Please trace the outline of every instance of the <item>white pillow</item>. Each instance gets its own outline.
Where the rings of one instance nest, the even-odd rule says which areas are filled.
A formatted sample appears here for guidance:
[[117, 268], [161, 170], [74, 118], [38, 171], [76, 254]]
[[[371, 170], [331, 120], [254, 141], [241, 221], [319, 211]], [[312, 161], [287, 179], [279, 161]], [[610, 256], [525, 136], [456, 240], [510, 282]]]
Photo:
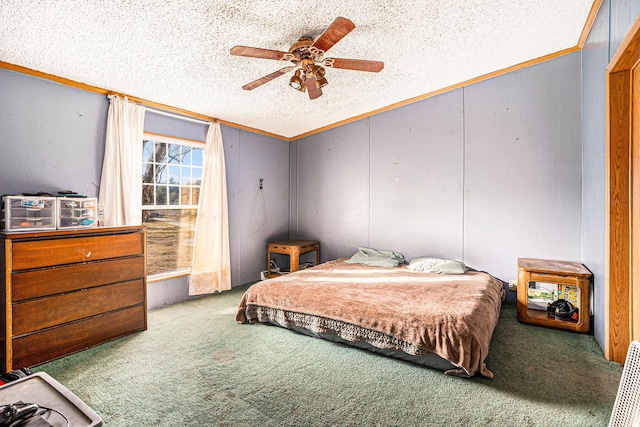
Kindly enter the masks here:
[[410, 261], [408, 268], [411, 271], [420, 271], [443, 274], [464, 274], [466, 271], [466, 267], [464, 263], [460, 261], [451, 260], [428, 257], [419, 257]]

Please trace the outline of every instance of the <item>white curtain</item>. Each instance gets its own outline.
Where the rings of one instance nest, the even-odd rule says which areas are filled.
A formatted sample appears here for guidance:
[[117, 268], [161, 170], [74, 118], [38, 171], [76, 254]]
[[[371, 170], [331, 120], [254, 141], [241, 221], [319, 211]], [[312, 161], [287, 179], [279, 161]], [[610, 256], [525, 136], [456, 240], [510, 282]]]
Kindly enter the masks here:
[[231, 289], [230, 256], [226, 175], [223, 142], [219, 123], [213, 123], [209, 125], [204, 152], [204, 160], [203, 173], [200, 192], [195, 234], [193, 260], [189, 284], [189, 294], [193, 295], [217, 292]]
[[141, 177], [142, 159], [142, 145], [145, 108], [114, 95], [109, 95], [110, 105], [108, 112], [105, 149], [99, 195], [99, 201], [104, 213], [104, 226], [141, 225], [142, 221], [141, 205], [142, 201]]

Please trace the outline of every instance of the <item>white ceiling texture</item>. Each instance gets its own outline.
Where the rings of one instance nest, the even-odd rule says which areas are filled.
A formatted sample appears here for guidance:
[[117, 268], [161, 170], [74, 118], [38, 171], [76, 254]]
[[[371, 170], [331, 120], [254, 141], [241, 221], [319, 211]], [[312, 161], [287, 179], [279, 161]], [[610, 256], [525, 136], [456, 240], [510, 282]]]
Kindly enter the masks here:
[[[1, 0], [0, 5], [0, 61], [43, 72], [119, 93], [200, 114], [288, 139], [323, 128], [511, 66], [577, 46], [594, 0], [179, 0]], [[329, 82], [320, 98], [314, 100], [288, 86], [290, 73], [250, 91], [242, 90], [243, 85], [289, 65], [283, 61], [232, 56], [230, 50], [235, 44], [284, 51], [302, 36], [319, 37], [337, 17], [348, 18], [356, 27], [329, 50], [324, 57], [384, 61], [384, 69], [378, 73], [328, 68], [325, 76]]]

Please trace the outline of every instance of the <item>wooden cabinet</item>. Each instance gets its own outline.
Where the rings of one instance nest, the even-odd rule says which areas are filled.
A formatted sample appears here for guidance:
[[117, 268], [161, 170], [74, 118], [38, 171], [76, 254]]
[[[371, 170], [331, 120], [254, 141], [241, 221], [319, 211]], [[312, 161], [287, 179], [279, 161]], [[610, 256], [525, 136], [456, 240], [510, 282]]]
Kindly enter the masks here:
[[[572, 262], [537, 259], [525, 258], [518, 258], [517, 310], [517, 317], [520, 322], [579, 332], [588, 332], [590, 328], [590, 286], [591, 272], [580, 263]], [[544, 304], [544, 310], [530, 308], [530, 289], [537, 284], [547, 284], [552, 287], [557, 298], [559, 292], [570, 292], [575, 299], [572, 303], [578, 307], [579, 315], [577, 321], [570, 321], [558, 320], [548, 315]]]
[[2, 308], [0, 341], [3, 349], [0, 361], [0, 372], [37, 365], [102, 343], [147, 328], [146, 305], [146, 235], [143, 227], [106, 227], [102, 228], [37, 232], [1, 233], [2, 274], [0, 288], [5, 303]]

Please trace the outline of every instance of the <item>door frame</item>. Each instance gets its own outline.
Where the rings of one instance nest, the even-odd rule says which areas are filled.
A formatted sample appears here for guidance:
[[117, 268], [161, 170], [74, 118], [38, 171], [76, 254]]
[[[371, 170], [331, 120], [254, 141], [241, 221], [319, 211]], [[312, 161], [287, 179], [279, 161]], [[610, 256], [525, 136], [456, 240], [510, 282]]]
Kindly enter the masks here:
[[632, 219], [640, 216], [640, 207], [634, 208], [634, 201], [640, 201], [640, 188], [633, 187], [633, 178], [640, 180], [640, 160], [633, 160], [640, 155], [640, 143], [637, 136], [640, 121], [638, 111], [633, 115], [634, 94], [637, 103], [640, 88], [633, 84], [634, 69], [638, 64], [640, 56], [640, 16], [635, 22], [608, 65], [606, 71], [606, 231], [605, 290], [605, 356], [608, 360], [624, 363], [629, 345], [634, 336], [633, 327], [633, 294], [636, 293], [636, 306], [640, 302], [640, 225]]

